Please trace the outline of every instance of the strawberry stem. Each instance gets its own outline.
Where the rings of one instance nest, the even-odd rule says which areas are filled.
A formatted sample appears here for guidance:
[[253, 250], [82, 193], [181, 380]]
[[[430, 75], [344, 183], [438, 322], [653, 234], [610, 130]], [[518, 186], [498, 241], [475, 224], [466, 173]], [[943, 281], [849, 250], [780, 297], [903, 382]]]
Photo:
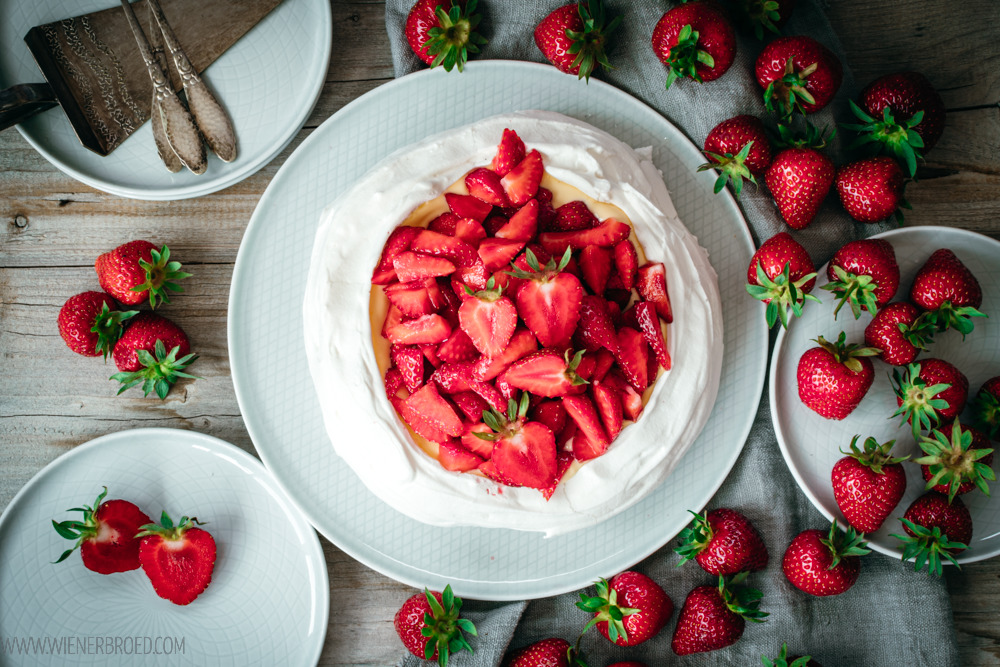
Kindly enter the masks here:
[[423, 45], [429, 55], [434, 56], [431, 67], [441, 66], [448, 72], [457, 67], [458, 71], [462, 72], [469, 53], [479, 53], [479, 47], [486, 44], [487, 40], [475, 32], [482, 17], [476, 11], [478, 0], [468, 0], [464, 10], [456, 1], [452, 0], [451, 6], [447, 13], [441, 5], [435, 9], [439, 25], [428, 30], [428, 39]]
[[183, 370], [199, 357], [194, 354], [189, 354], [179, 359], [176, 358], [180, 346], [175, 346], [168, 354], [162, 341], [157, 339], [154, 348], [154, 355], [143, 349], [136, 350], [137, 357], [143, 368], [137, 371], [115, 373], [110, 379], [123, 383], [118, 392], [119, 395], [128, 389], [141, 383], [144, 397], [154, 391], [161, 400], [166, 398], [171, 386], [180, 378], [202, 379], [187, 373]]
[[103, 486], [102, 491], [91, 506], [86, 506], [68, 509], [68, 513], [78, 511], [83, 514], [82, 520], [57, 522], [52, 520], [53, 527], [60, 536], [66, 539], [77, 540], [71, 548], [64, 551], [58, 559], [53, 564], [60, 563], [70, 556], [72, 552], [82, 544], [84, 540], [97, 535], [97, 521], [94, 516], [107, 494], [107, 487]]
[[151, 263], [140, 258], [137, 263], [146, 273], [146, 281], [131, 288], [133, 292], [149, 291], [150, 305], [155, 310], [159, 299], [162, 303], [170, 304], [168, 292], [184, 292], [183, 288], [175, 282], [191, 276], [191, 274], [181, 271], [181, 263], [174, 261], [169, 261], [170, 251], [165, 244], [160, 251], [151, 250]]
[[903, 525], [911, 531], [913, 535], [907, 535], [891, 534], [890, 536], [900, 539], [903, 543], [902, 561], [914, 560], [914, 571], [918, 572], [927, 567], [928, 573], [941, 578], [943, 572], [941, 556], [946, 558], [959, 569], [961, 569], [953, 553], [969, 548], [966, 544], [950, 540], [946, 533], [942, 532], [939, 526], [928, 528], [913, 522], [905, 518], [899, 518]]

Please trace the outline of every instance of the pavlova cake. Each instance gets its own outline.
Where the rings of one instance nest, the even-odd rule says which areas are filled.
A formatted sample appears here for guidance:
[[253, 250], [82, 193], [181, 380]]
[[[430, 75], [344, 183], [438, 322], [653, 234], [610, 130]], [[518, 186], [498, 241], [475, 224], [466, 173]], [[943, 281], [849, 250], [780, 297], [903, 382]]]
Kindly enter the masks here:
[[530, 111], [496, 116], [425, 139], [385, 158], [324, 211], [313, 250], [304, 305], [306, 351], [328, 434], [336, 451], [379, 499], [414, 519], [437, 526], [470, 525], [560, 534], [595, 524], [631, 506], [663, 482], [707, 422], [718, 390], [722, 356], [722, 322], [717, 280], [706, 253], [679, 220], [648, 148], [640, 151], [587, 124], [554, 112]]

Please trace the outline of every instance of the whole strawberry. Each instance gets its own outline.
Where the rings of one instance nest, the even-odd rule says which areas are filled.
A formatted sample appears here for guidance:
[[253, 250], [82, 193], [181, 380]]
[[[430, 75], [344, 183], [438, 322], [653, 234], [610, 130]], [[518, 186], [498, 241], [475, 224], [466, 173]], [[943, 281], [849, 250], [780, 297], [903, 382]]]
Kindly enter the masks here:
[[1000, 375], [987, 380], [981, 387], [972, 404], [973, 413], [976, 425], [993, 439], [997, 439], [1000, 434]]
[[880, 356], [885, 363], [896, 366], [904, 366], [913, 362], [922, 350], [926, 350], [928, 344], [933, 340], [934, 326], [921, 313], [917, 308], [908, 302], [893, 302], [882, 307], [865, 329], [865, 344], [881, 350]]
[[673, 603], [660, 586], [650, 578], [638, 572], [626, 571], [614, 576], [609, 582], [601, 578], [595, 585], [598, 595], [591, 597], [580, 593], [581, 600], [576, 603], [579, 608], [594, 615], [583, 631], [595, 625], [600, 633], [612, 642], [620, 646], [635, 646], [652, 638], [665, 626], [673, 611]]
[[409, 12], [404, 25], [404, 34], [411, 49], [425, 63], [432, 67], [441, 66], [448, 72], [456, 67], [461, 72], [467, 59], [467, 53], [477, 53], [486, 40], [475, 31], [482, 17], [476, 13], [477, 0], [417, 0]]
[[124, 328], [123, 323], [135, 315], [138, 311], [117, 311], [118, 306], [110, 295], [102, 292], [88, 291], [69, 298], [60, 309], [57, 322], [60, 334], [70, 349], [78, 354], [86, 356], [107, 356], [121, 335]]
[[817, 214], [834, 181], [836, 171], [832, 161], [814, 146], [788, 147], [776, 155], [765, 175], [765, 182], [772, 195], [782, 218], [792, 229], [803, 229], [811, 223]]
[[772, 161], [770, 143], [763, 124], [759, 118], [749, 115], [741, 115], [721, 122], [710, 131], [704, 143], [704, 152], [710, 162], [699, 166], [698, 170], [716, 169], [719, 173], [714, 189], [715, 193], [720, 192], [727, 182], [731, 181], [735, 195], [739, 198], [742, 188], [743, 179], [747, 179], [757, 185], [756, 179], [763, 176]]
[[780, 35], [780, 29], [789, 18], [797, 0], [732, 0], [729, 4], [734, 6], [737, 18], [737, 25], [752, 27], [756, 38], [762, 41], [765, 30]]
[[883, 156], [862, 159], [845, 165], [838, 170], [835, 183], [842, 204], [850, 216], [857, 221], [869, 223], [879, 222], [893, 216], [902, 221], [902, 215], [898, 207], [909, 208], [908, 204], [903, 198], [905, 176], [902, 168], [894, 158]]
[[122, 383], [119, 394], [141, 383], [145, 397], [154, 390], [161, 399], [165, 398], [171, 386], [181, 377], [196, 378], [184, 371], [198, 356], [191, 354], [188, 338], [181, 328], [166, 318], [152, 313], [141, 313], [131, 319], [131, 324], [113, 348], [112, 357], [120, 372], [110, 378]]
[[747, 273], [747, 292], [753, 297], [767, 304], [765, 315], [769, 328], [779, 321], [787, 329], [788, 309], [792, 310], [793, 315], [800, 316], [806, 299], [819, 302], [818, 298], [809, 294], [814, 287], [816, 274], [815, 267], [806, 249], [786, 232], [781, 232], [767, 240], [752, 257]]
[[859, 318], [862, 308], [873, 314], [896, 294], [900, 279], [900, 271], [892, 245], [883, 239], [863, 239], [846, 243], [835, 254], [828, 265], [827, 276], [830, 282], [821, 288], [832, 292], [839, 300], [834, 312], [835, 318], [843, 304], [848, 303], [855, 318]]
[[135, 305], [147, 299], [154, 310], [158, 302], [169, 303], [168, 292], [183, 292], [183, 288], [176, 282], [192, 275], [181, 270], [181, 263], [170, 260], [170, 250], [165, 244], [159, 251], [150, 241], [136, 240], [124, 244], [96, 258], [95, 267], [101, 287], [119, 301], [127, 305]]
[[921, 466], [922, 474], [927, 483], [925, 489], [947, 494], [950, 502], [957, 495], [967, 493], [977, 488], [988, 496], [990, 492], [986, 482], [996, 480], [995, 472], [990, 468], [993, 458], [993, 450], [986, 435], [972, 427], [962, 424], [956, 419], [922, 437], [917, 443], [926, 455], [913, 461]]
[[621, 22], [621, 17], [617, 16], [606, 24], [604, 0], [588, 0], [564, 5], [552, 11], [534, 29], [535, 44], [546, 58], [562, 72], [573, 74], [588, 81], [597, 64], [607, 70], [612, 68], [605, 53], [609, 35], [617, 29]]
[[799, 397], [805, 405], [827, 419], [841, 420], [848, 416], [857, 406], [870, 388], [874, 378], [874, 370], [870, 357], [878, 354], [878, 350], [846, 343], [846, 334], [842, 331], [835, 343], [828, 342], [821, 336], [815, 339], [819, 346], [807, 350], [799, 360], [797, 368], [797, 380]]
[[970, 317], [986, 317], [978, 309], [982, 303], [982, 290], [978, 281], [972, 273], [950, 249], [939, 249], [934, 251], [916, 275], [910, 289], [910, 301], [922, 309], [932, 313], [928, 316], [942, 331], [952, 326], [964, 336], [971, 332], [974, 327]]
[[666, 84], [667, 89], [679, 78], [688, 77], [700, 82], [712, 81], [723, 75], [730, 67], [735, 59], [736, 47], [735, 33], [732, 24], [718, 5], [710, 0], [698, 0], [675, 6], [664, 14], [655, 26], [652, 37], [652, 47], [657, 56], [669, 69]]
[[209, 532], [196, 526], [204, 525], [197, 518], [184, 516], [175, 525], [165, 510], [161, 515], [160, 523], [148, 523], [134, 536], [141, 539], [139, 549], [139, 560], [156, 593], [161, 597], [179, 605], [187, 605], [194, 601], [210, 584], [217, 553], [215, 540]]
[[507, 667], [570, 667], [577, 664], [574, 660], [575, 653], [572, 649], [568, 641], [561, 638], [547, 638], [534, 643], [515, 652], [507, 663]]
[[691, 512], [695, 517], [692, 522], [680, 535], [681, 546], [674, 550], [682, 557], [678, 566], [693, 558], [707, 573], [715, 575], [732, 575], [744, 571], [752, 572], [764, 569], [768, 561], [768, 552], [760, 534], [749, 520], [739, 512], [725, 508], [719, 508], [701, 515]]
[[834, 499], [850, 526], [863, 533], [870, 533], [878, 530], [903, 497], [906, 486], [906, 476], [901, 463], [909, 457], [892, 457], [891, 450], [895, 441], [879, 444], [873, 436], [866, 438], [861, 449], [856, 445], [861, 436], [855, 435], [850, 444], [850, 451], [842, 451], [846, 456], [837, 461], [832, 470], [831, 477]]
[[395, 615], [394, 624], [397, 633], [404, 645], [413, 655], [426, 660], [436, 660], [441, 667], [447, 665], [450, 654], [460, 650], [473, 651], [463, 633], [477, 636], [476, 628], [471, 621], [460, 617], [462, 599], [455, 597], [449, 584], [442, 593], [426, 590], [412, 596], [405, 601]]
[[957, 417], [964, 408], [968, 397], [968, 380], [964, 374], [952, 364], [940, 359], [933, 358], [910, 364], [901, 373], [898, 368], [893, 370], [892, 379], [898, 407], [892, 416], [902, 416], [904, 423], [909, 423], [915, 439], [919, 440], [921, 430], [929, 430], [936, 424], [949, 422]]
[[765, 46], [758, 57], [755, 66], [756, 80], [765, 91], [764, 96], [765, 106], [783, 117], [790, 117], [795, 109], [804, 114], [815, 113], [826, 106], [833, 98], [842, 83], [843, 71], [841, 63], [829, 49], [812, 38], [805, 36], [778, 37]]
[[942, 573], [942, 556], [957, 566], [955, 555], [967, 549], [973, 534], [972, 516], [961, 499], [956, 497], [950, 503], [947, 497], [934, 491], [930, 491], [914, 500], [904, 514], [901, 520], [906, 535], [892, 535], [903, 542], [902, 561], [913, 560], [915, 571], [921, 571], [926, 565], [928, 572], [940, 577]]
[[821, 665], [809, 656], [797, 656], [787, 657], [787, 645], [783, 643], [780, 655], [776, 659], [772, 660], [766, 656], [762, 656], [762, 661], [765, 667], [821, 667]]
[[150, 518], [131, 502], [117, 499], [105, 500], [108, 487], [104, 487], [92, 506], [85, 506], [68, 510], [82, 512], [82, 519], [74, 521], [52, 522], [54, 528], [61, 537], [76, 541], [73, 547], [62, 553], [55, 563], [63, 562], [79, 546], [84, 567], [100, 574], [108, 574], [133, 570], [140, 567], [139, 554], [140, 542], [135, 537], [142, 527], [150, 522]]
[[746, 621], [761, 622], [768, 614], [759, 610], [761, 592], [741, 586], [748, 573], [741, 573], [728, 581], [721, 575], [717, 586], [704, 585], [694, 588], [688, 595], [682, 607], [671, 642], [672, 651], [678, 655], [686, 655], [717, 650], [733, 644], [743, 635]]
[[860, 556], [870, 553], [862, 536], [849, 527], [845, 532], [840, 531], [835, 521], [828, 532], [812, 529], [804, 531], [793, 539], [786, 551], [782, 563], [782, 570], [790, 582], [802, 591], [815, 596], [828, 596], [842, 594], [851, 588], [859, 576], [861, 564]]

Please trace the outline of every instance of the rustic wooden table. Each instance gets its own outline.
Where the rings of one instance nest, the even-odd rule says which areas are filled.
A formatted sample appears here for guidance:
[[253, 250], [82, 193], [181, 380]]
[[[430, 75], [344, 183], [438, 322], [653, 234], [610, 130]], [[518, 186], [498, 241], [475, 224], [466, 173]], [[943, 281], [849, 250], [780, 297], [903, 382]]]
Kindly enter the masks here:
[[[315, 127], [347, 103], [393, 77], [382, 3], [377, 0], [333, 0], [334, 49], [324, 92], [304, 129], [281, 155], [257, 174], [219, 193], [192, 200], [166, 203], [133, 201], [91, 190], [53, 168], [13, 130], [0, 133], [0, 396], [0, 507], [7, 505], [17, 491], [45, 464], [82, 442], [113, 431], [152, 426], [193, 429], [223, 438], [253, 453], [253, 446], [242, 421], [231, 382], [226, 343], [226, 311], [231, 275], [241, 237], [259, 197], [284, 160]], [[1000, 238], [1000, 7], [992, 0], [943, 3], [938, 0], [897, 0], [890, 9], [862, 0], [838, 0], [828, 10], [859, 82], [887, 72], [910, 69], [925, 72], [944, 98], [949, 111], [946, 132], [920, 172], [920, 182], [906, 189], [913, 209], [907, 224], [962, 227]], [[119, 397], [94, 360], [69, 354], [59, 337], [55, 316], [68, 295], [97, 286], [91, 262], [99, 253], [134, 237], [167, 244], [198, 277], [188, 281], [186, 295], [176, 299], [169, 312], [188, 332], [198, 353], [197, 372], [206, 380], [178, 385], [165, 401], [140, 398], [134, 390]], [[388, 665], [398, 659], [402, 649], [391, 626], [394, 612], [412, 590], [365, 567], [322, 540], [331, 576], [331, 597], [336, 601], [321, 665]], [[1000, 665], [1000, 559], [946, 571], [963, 665]]]

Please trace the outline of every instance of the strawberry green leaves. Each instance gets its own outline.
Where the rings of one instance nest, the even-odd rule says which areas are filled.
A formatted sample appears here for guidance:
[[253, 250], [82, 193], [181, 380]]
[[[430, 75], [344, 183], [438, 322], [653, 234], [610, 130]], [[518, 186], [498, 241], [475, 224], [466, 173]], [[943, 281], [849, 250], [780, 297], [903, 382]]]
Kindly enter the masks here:
[[192, 353], [177, 359], [180, 346], [174, 346], [168, 354], [162, 340], [156, 340], [154, 354], [144, 349], [136, 349], [136, 355], [143, 368], [133, 372], [118, 372], [109, 379], [123, 383], [117, 394], [120, 394], [134, 386], [141, 384], [144, 396], [154, 392], [161, 400], [166, 398], [171, 386], [180, 378], [201, 379], [184, 371], [198, 356]]

